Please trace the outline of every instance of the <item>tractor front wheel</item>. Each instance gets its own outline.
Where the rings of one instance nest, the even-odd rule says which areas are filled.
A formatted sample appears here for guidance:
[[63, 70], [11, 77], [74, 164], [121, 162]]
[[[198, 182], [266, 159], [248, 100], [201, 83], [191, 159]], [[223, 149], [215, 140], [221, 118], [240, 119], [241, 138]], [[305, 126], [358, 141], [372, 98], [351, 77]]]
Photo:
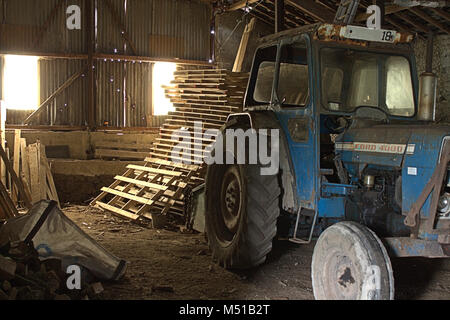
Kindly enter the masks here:
[[315, 298], [319, 300], [392, 300], [394, 296], [394, 282], [392, 266], [387, 252], [379, 238], [368, 228], [354, 222], [342, 222], [334, 225], [325, 230], [318, 240], [314, 250], [312, 262], [312, 284]]

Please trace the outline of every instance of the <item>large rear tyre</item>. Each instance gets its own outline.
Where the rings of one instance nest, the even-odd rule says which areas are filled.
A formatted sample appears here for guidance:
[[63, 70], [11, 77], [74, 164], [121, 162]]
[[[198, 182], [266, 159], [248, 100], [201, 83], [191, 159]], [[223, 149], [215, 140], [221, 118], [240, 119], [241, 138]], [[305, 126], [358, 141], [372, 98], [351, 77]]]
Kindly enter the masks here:
[[263, 263], [272, 248], [272, 242], [277, 232], [277, 219], [280, 213], [279, 199], [281, 192], [277, 175], [265, 176], [261, 174], [259, 165], [214, 165], [208, 166], [206, 182], [206, 212], [205, 221], [209, 244], [214, 260], [225, 268], [240, 269], [254, 267]]
[[341, 222], [330, 227], [324, 231], [318, 240], [314, 250], [312, 262], [312, 282], [314, 295], [317, 300], [394, 300], [394, 282], [392, 266], [387, 252], [379, 238], [368, 228], [354, 222]]

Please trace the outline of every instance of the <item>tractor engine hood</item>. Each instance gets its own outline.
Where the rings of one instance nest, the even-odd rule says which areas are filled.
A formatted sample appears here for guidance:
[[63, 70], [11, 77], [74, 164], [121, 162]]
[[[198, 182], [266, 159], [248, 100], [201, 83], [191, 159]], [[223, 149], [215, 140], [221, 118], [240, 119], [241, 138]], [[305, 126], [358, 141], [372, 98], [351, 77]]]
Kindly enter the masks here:
[[408, 157], [409, 162], [414, 161], [416, 157], [421, 167], [435, 168], [443, 140], [445, 136], [450, 136], [450, 126], [444, 125], [393, 124], [379, 124], [365, 127], [350, 128], [336, 138], [335, 146], [336, 153], [345, 164], [363, 164], [401, 168], [404, 164], [405, 157]]

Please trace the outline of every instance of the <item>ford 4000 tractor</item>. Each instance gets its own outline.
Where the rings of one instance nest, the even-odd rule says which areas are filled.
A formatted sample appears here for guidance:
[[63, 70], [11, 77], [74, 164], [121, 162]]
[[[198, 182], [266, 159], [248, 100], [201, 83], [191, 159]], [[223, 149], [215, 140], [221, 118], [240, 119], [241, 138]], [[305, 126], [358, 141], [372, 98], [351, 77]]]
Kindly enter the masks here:
[[205, 224], [210, 248], [216, 261], [225, 267], [233, 269], [254, 267], [264, 262], [272, 247], [272, 241], [278, 235], [300, 244], [316, 240], [312, 261], [312, 285], [316, 299], [394, 299], [394, 280], [390, 257], [448, 257], [450, 253], [450, 126], [434, 123], [436, 79], [433, 74], [425, 73], [418, 77], [412, 44], [414, 35], [399, 32], [329, 24], [316, 24], [267, 36], [255, 54], [242, 113], [230, 115], [218, 138], [222, 145], [240, 145], [227, 140], [239, 138], [229, 132], [257, 132], [259, 141], [278, 158], [276, 172], [262, 171], [269, 165], [259, 159], [253, 162], [250, 156], [255, 144], [249, 134], [244, 136], [246, 156], [239, 161], [235, 148], [223, 148], [223, 158], [236, 160], [209, 164], [206, 177]]

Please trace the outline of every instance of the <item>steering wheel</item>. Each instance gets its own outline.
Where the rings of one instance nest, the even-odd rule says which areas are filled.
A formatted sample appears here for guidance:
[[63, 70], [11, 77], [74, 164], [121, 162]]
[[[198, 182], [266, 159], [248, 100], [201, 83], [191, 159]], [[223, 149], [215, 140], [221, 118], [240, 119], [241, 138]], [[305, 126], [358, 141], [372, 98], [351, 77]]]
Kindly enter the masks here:
[[377, 107], [371, 106], [366, 106], [362, 105], [364, 106], [358, 106], [354, 111], [354, 118], [362, 118], [376, 120], [381, 120], [387, 122], [385, 123], [389, 123], [389, 115], [387, 111], [383, 109]]
[[341, 117], [333, 118], [332, 116], [328, 116], [325, 121], [324, 124], [327, 129], [331, 132], [335, 133], [339, 133], [339, 134], [343, 132], [348, 128], [349, 124], [349, 120], [342, 116]]

